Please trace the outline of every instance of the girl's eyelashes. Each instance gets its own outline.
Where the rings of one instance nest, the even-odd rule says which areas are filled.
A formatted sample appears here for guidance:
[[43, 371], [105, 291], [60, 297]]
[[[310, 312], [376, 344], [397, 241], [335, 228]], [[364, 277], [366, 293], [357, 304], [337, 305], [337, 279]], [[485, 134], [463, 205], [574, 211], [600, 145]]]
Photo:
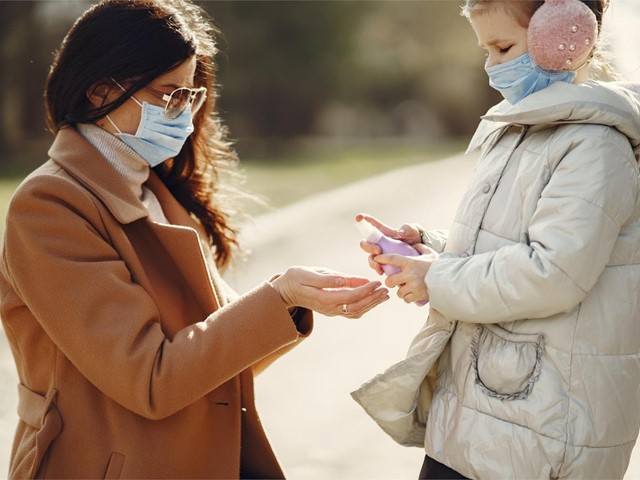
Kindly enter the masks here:
[[487, 47], [483, 47], [481, 48], [485, 51], [484, 55], [488, 57], [492, 51], [496, 53], [503, 54], [505, 54], [509, 52], [513, 46], [514, 45], [509, 45], [504, 47], [495, 46]]

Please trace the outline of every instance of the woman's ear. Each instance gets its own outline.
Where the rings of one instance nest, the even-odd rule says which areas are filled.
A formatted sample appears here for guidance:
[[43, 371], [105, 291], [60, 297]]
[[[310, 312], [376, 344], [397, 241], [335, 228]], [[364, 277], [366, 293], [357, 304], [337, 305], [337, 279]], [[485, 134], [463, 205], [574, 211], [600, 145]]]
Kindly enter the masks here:
[[109, 102], [109, 98], [112, 91], [112, 87], [105, 81], [99, 81], [95, 83], [87, 90], [86, 95], [91, 103], [95, 108], [99, 108], [103, 106]]

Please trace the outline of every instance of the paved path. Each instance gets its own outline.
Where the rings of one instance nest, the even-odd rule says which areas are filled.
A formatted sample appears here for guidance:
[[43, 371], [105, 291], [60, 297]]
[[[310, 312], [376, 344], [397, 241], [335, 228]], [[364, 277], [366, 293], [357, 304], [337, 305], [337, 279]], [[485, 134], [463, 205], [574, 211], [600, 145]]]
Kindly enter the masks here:
[[[257, 402], [269, 435], [289, 477], [295, 479], [415, 479], [424, 455], [420, 449], [400, 447], [392, 441], [372, 422], [349, 396], [349, 392], [402, 357], [414, 333], [426, 319], [426, 309], [405, 304], [394, 297], [359, 320], [318, 316], [314, 333], [305, 343], [275, 364], [256, 380]], [[359, 236], [352, 221], [357, 212], [369, 212], [394, 226], [408, 221], [420, 223], [427, 228], [446, 227], [450, 223], [458, 199], [471, 173], [473, 160], [459, 156], [441, 161], [398, 170], [310, 198], [280, 211], [259, 217], [244, 232], [247, 244], [253, 251], [250, 261], [227, 273], [226, 278], [239, 291], [245, 291], [290, 265], [319, 265], [350, 273], [374, 276], [366, 265], [366, 255], [358, 248]], [[12, 434], [16, 419], [16, 378], [12, 359], [4, 336], [0, 335], [0, 478], [7, 470]], [[640, 478], [640, 454], [636, 454], [626, 478]]]

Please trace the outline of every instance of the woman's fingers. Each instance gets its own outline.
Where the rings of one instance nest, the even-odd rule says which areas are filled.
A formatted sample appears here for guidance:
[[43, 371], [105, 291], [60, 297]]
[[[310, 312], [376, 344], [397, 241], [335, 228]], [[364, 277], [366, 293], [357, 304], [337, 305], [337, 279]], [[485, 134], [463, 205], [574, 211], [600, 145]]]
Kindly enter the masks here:
[[367, 297], [379, 289], [383, 290], [388, 293], [387, 289], [382, 286], [381, 282], [377, 281], [370, 281], [363, 285], [351, 288], [345, 288], [333, 290], [325, 290], [318, 292], [318, 293], [326, 303], [341, 304], [350, 304], [355, 303]]
[[390, 299], [389, 296], [388, 290], [384, 289], [378, 289], [368, 296], [361, 300], [350, 304], [342, 304], [341, 307], [340, 315], [350, 318], [359, 318], [366, 313], [380, 304]]
[[292, 267], [286, 273], [302, 285], [321, 289], [350, 288], [358, 287], [368, 283], [369, 279], [365, 277], [349, 275], [320, 268], [300, 267]]
[[389, 298], [389, 290], [383, 287], [379, 281], [373, 281], [355, 288], [348, 288], [333, 290], [323, 290], [315, 292], [316, 301], [319, 306], [314, 310], [329, 316], [339, 315], [357, 318], [365, 312]]
[[377, 305], [389, 299], [389, 292], [380, 281], [370, 281], [364, 277], [343, 274], [318, 268], [304, 267], [291, 267], [281, 276], [271, 282], [278, 290], [288, 306], [301, 306], [329, 316], [340, 315], [357, 318]]

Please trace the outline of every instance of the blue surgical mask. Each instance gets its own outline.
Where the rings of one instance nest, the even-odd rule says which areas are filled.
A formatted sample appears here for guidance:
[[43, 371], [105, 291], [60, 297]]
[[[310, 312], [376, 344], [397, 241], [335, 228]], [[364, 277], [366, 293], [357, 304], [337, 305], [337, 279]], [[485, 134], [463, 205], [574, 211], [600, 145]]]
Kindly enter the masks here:
[[498, 90], [509, 103], [514, 104], [531, 94], [543, 89], [552, 84], [558, 81], [572, 83], [576, 76], [576, 71], [553, 71], [545, 70], [536, 65], [528, 52], [518, 57], [505, 63], [504, 63], [485, 68], [489, 78], [489, 82], [490, 86]]
[[107, 114], [107, 118], [116, 129], [121, 140], [136, 152], [153, 167], [154, 167], [175, 156], [180, 152], [189, 135], [194, 131], [190, 105], [177, 117], [173, 119], [166, 119], [164, 108], [144, 102], [141, 104], [136, 98], [132, 97], [142, 108], [140, 124], [134, 135], [121, 132]]

